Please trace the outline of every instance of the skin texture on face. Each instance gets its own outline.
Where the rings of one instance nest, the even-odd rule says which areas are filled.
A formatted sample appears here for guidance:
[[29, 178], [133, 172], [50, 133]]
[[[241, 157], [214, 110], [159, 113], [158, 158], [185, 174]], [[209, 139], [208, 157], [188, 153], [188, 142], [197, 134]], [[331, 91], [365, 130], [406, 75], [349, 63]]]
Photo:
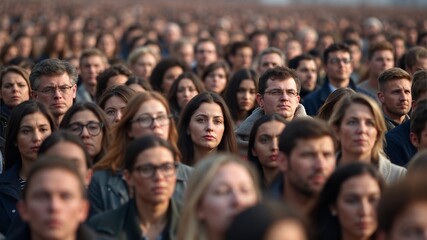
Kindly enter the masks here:
[[416, 64], [410, 69], [409, 68], [409, 72], [413, 75], [416, 71], [423, 70], [427, 69], [427, 58], [419, 58]]
[[233, 56], [233, 55], [230, 56], [230, 60], [232, 63], [233, 69], [236, 70], [237, 70], [245, 68], [251, 68], [253, 54], [253, 50], [249, 47], [244, 47], [237, 50], [236, 55]]
[[291, 220], [283, 220], [275, 224], [267, 231], [266, 235], [263, 240], [307, 240], [306, 236], [305, 231], [301, 225], [301, 224], [295, 221]]
[[[259, 106], [264, 109], [265, 114], [271, 114], [276, 113], [282, 115], [285, 119], [289, 121], [293, 119], [294, 115], [300, 99], [299, 95], [292, 97], [288, 92], [298, 93], [296, 83], [293, 78], [289, 78], [285, 80], [267, 80], [266, 89], [264, 95], [257, 94], [257, 99]], [[274, 96], [266, 92], [268, 92], [275, 89], [283, 90], [287, 94], [282, 94], [282, 96]]]
[[384, 71], [393, 67], [394, 65], [394, 56], [392, 51], [387, 50], [384, 50], [380, 51], [376, 51], [369, 62], [369, 67], [370, 73], [371, 75], [376, 77], [376, 78]]
[[317, 66], [314, 60], [304, 60], [300, 61], [298, 66], [296, 70], [296, 73], [301, 83], [301, 88], [304, 90], [308, 91], [312, 91], [315, 89], [317, 80]]
[[250, 79], [246, 79], [241, 82], [237, 91], [237, 102], [239, 106], [239, 110], [244, 111], [248, 111], [254, 108], [256, 101], [256, 88], [255, 83], [254, 81]]
[[205, 67], [214, 62], [218, 60], [218, 57], [216, 52], [216, 48], [213, 42], [203, 42], [198, 45], [196, 51], [195, 56], [197, 63], [198, 66]]
[[9, 72], [3, 76], [2, 83], [0, 87], [0, 96], [3, 101], [7, 106], [14, 107], [30, 98], [29, 88], [27, 83], [23, 77], [19, 74], [13, 72]]
[[417, 240], [426, 239], [427, 227], [427, 202], [414, 202], [405, 209], [396, 219], [394, 223], [390, 233], [387, 239], [392, 240]]
[[248, 171], [240, 165], [236, 163], [229, 163], [220, 167], [218, 171], [210, 184], [207, 188], [200, 201], [198, 208], [198, 219], [206, 224], [207, 232], [218, 236], [222, 236], [234, 217], [243, 210], [257, 203], [258, 199], [255, 189], [254, 183]]
[[31, 230], [32, 239], [75, 239], [76, 231], [80, 223], [84, 222], [87, 216], [89, 208], [89, 203], [82, 196], [78, 180], [74, 174], [62, 169], [47, 169], [39, 172], [33, 177], [33, 181], [28, 190], [27, 199], [19, 201], [18, 208], [21, 216], [24, 221], [28, 222]]
[[31, 161], [35, 161], [40, 147], [44, 139], [50, 135], [52, 131], [50, 124], [47, 118], [40, 112], [35, 112], [37, 113], [29, 114], [22, 118], [17, 136], [16, 143], [21, 156], [23, 162]]
[[163, 93], [168, 94], [171, 87], [173, 83], [177, 78], [177, 77], [183, 73], [183, 69], [181, 67], [177, 66], [170, 68], [166, 71], [164, 75], [163, 80], [161, 87], [162, 87]]
[[107, 89], [111, 88], [112, 86], [123, 85], [128, 81], [128, 77], [124, 75], [119, 75], [112, 77], [108, 79], [108, 82], [106, 88]]
[[408, 114], [410, 110], [412, 101], [411, 90], [411, 81], [404, 79], [399, 79], [397, 80], [393, 80], [387, 83], [386, 84], [383, 90], [378, 93], [378, 97], [382, 105], [383, 110], [385, 115], [389, 116], [391, 118], [401, 118]]
[[[165, 175], [157, 170], [153, 178], [142, 178], [141, 176], [137, 170], [130, 172], [126, 171], [126, 180], [129, 186], [134, 189], [137, 202], [152, 204], [164, 203], [170, 200], [174, 192], [176, 180], [176, 173], [169, 177], [163, 176]], [[174, 159], [172, 153], [167, 148], [160, 146], [151, 148], [145, 150], [138, 155], [134, 167], [145, 166], [149, 164], [157, 166], [168, 163], [174, 163]]]
[[252, 46], [253, 46], [256, 53], [260, 53], [261, 52], [269, 47], [269, 41], [268, 36], [264, 35], [258, 35], [253, 38], [251, 42], [252, 42]]
[[[102, 128], [100, 132], [97, 136], [92, 136], [88, 131], [87, 127], [84, 127], [81, 134], [80, 133], [80, 137], [85, 145], [88, 152], [91, 157], [92, 158], [93, 158], [98, 154], [99, 154], [102, 148], [102, 143], [103, 135]], [[89, 110], [85, 110], [83, 111], [77, 112], [72, 116], [70, 120], [69, 125], [70, 126], [76, 123], [81, 123], [79, 124], [85, 125], [91, 122], [99, 123], [100, 122], [96, 115], [91, 111]]]
[[[40, 79], [40, 84], [38, 88], [33, 93], [33, 97], [37, 100], [43, 103], [48, 107], [52, 114], [56, 117], [62, 117], [65, 113], [73, 104], [73, 100], [76, 96], [76, 88], [77, 88], [76, 84], [73, 85], [71, 80], [68, 74], [64, 73], [63, 75], [51, 76], [42, 76]], [[48, 87], [54, 87], [58, 88], [63, 86], [74, 86], [65, 93], [63, 93], [57, 90], [54, 95], [39, 92]]]
[[156, 60], [154, 56], [150, 54], [142, 54], [137, 60], [131, 67], [132, 72], [139, 77], [143, 78], [144, 79], [149, 79], [154, 68], [156, 64]]
[[222, 68], [218, 68], [208, 74], [205, 79], [204, 84], [206, 88], [206, 90], [215, 92], [216, 93], [221, 94], [224, 90], [226, 86], [227, 82], [226, 73], [224, 69]]
[[[148, 128], [142, 128], [138, 122], [131, 123], [131, 127], [128, 136], [134, 139], [144, 136], [148, 135], [153, 134], [163, 139], [168, 140], [170, 124], [165, 125], [163, 126], [158, 123], [158, 121], [154, 121], [152, 125]], [[164, 116], [168, 115], [165, 107], [160, 101], [153, 99], [143, 103], [133, 118], [133, 121], [139, 117], [144, 116], [149, 116], [153, 117]]]
[[259, 61], [258, 73], [261, 74], [263, 74], [266, 70], [279, 66], [283, 66], [283, 60], [278, 54], [274, 53], [270, 53], [263, 56]]
[[263, 168], [274, 169], [278, 169], [278, 159], [279, 149], [278, 147], [280, 135], [285, 127], [284, 123], [277, 121], [269, 121], [271, 122], [266, 122], [259, 127], [256, 134], [254, 147], [252, 150], [252, 154], [258, 158]]
[[369, 239], [375, 231], [378, 225], [377, 220], [376, 208], [381, 194], [380, 188], [378, 183], [372, 176], [365, 174], [350, 178], [342, 184], [338, 197], [334, 206], [331, 206], [332, 213], [336, 215], [340, 223], [342, 232], [342, 239]]
[[109, 35], [104, 35], [100, 40], [100, 41], [98, 44], [98, 48], [109, 58], [113, 58], [116, 46], [115, 40], [114, 40], [113, 36]]
[[182, 79], [179, 83], [177, 89], [176, 99], [179, 107], [180, 107], [181, 111], [191, 99], [198, 94], [198, 92], [192, 80], [188, 79]]
[[223, 113], [221, 107], [216, 103], [202, 103], [196, 111], [192, 114], [188, 128], [188, 134], [190, 134], [193, 144], [196, 149], [198, 148], [212, 150], [217, 148], [221, 141], [225, 130], [224, 119]]
[[99, 74], [101, 72], [106, 68], [105, 64], [100, 56], [89, 56], [89, 57], [82, 59], [80, 67], [80, 75], [82, 80], [84, 84], [91, 88], [95, 87], [96, 90], [96, 87], [97, 83], [96, 78]]
[[[325, 71], [331, 84], [336, 87], [347, 87], [349, 83], [350, 76], [353, 70], [352, 66], [351, 61], [347, 61], [349, 62], [345, 64], [343, 60], [351, 60], [351, 58], [350, 53], [341, 51], [335, 51], [337, 52], [333, 52], [329, 53], [328, 61], [325, 65]], [[339, 61], [334, 63], [336, 59], [340, 59]]]
[[113, 125], [117, 123], [121, 120], [123, 111], [127, 104], [123, 101], [123, 99], [117, 96], [111, 96], [105, 103], [104, 112], [106, 113], [107, 119], [110, 125]]
[[347, 109], [342, 120], [339, 128], [337, 131], [337, 137], [341, 144], [341, 148], [343, 155], [348, 154], [355, 156], [360, 156], [364, 159], [371, 159], [371, 155], [372, 149], [376, 141], [377, 141], [378, 133], [373, 115], [371, 111], [367, 106], [360, 104], [355, 103], [351, 105]]
[[290, 41], [286, 44], [285, 49], [285, 53], [286, 59], [291, 59], [301, 54], [302, 54], [302, 47], [300, 43], [296, 40], [294, 41]]
[[312, 197], [318, 194], [321, 190], [326, 181], [334, 170], [336, 162], [335, 152], [333, 140], [328, 136], [312, 139], [301, 139], [297, 140], [296, 145], [288, 157], [284, 153], [280, 152], [279, 157], [279, 166], [284, 173], [285, 171], [285, 180], [290, 187], [297, 193], [308, 197]]
[[76, 165], [79, 171], [83, 177], [85, 181], [85, 185], [88, 186], [90, 182], [91, 174], [91, 170], [87, 168], [87, 165], [84, 151], [77, 145], [71, 142], [61, 141], [50, 147], [44, 154], [49, 155], [59, 156], [70, 160], [76, 163]]

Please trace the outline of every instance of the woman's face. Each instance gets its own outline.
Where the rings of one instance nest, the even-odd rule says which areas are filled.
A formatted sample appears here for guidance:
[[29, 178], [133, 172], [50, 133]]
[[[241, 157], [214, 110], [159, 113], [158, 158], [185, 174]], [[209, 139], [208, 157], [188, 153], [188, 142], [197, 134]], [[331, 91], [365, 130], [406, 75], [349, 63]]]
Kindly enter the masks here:
[[342, 184], [340, 190], [338, 197], [334, 206], [331, 206], [332, 215], [336, 215], [340, 223], [343, 235], [341, 239], [369, 239], [377, 228], [377, 217], [376, 213], [377, 205], [381, 195], [381, 191], [378, 182], [371, 176], [367, 174], [356, 176], [349, 179]]
[[373, 148], [377, 140], [378, 134], [376, 127], [376, 123], [373, 115], [371, 111], [367, 106], [357, 103], [353, 103], [349, 108], [345, 110], [345, 113], [338, 130], [337, 131], [337, 136], [341, 144], [343, 153], [345, 152], [350, 153], [354, 155], [366, 156], [370, 156]]
[[405, 209], [396, 219], [390, 232], [390, 234], [386, 239], [395, 240], [417, 240], [426, 239], [427, 227], [427, 202], [423, 201], [418, 202], [414, 202]]
[[190, 135], [195, 148], [206, 149], [211, 150], [217, 148], [221, 141], [224, 133], [225, 128], [224, 119], [223, 113], [221, 107], [216, 103], [202, 103], [199, 107], [193, 114], [191, 117], [189, 125], [187, 130]]
[[192, 80], [188, 79], [182, 79], [179, 83], [177, 89], [177, 102], [180, 109], [182, 110], [191, 99], [198, 94], [198, 92]]
[[175, 188], [176, 178], [176, 172], [173, 155], [170, 150], [162, 146], [157, 146], [143, 151], [138, 155], [133, 168], [131, 172], [126, 171], [125, 175], [128, 185], [134, 188], [137, 201], [141, 201], [152, 204], [163, 203], [169, 201], [173, 194]]
[[51, 126], [47, 118], [40, 112], [35, 112], [37, 113], [29, 114], [22, 118], [18, 132], [17, 137], [16, 143], [22, 159], [24, 161], [34, 161], [37, 157], [38, 152], [41, 145], [44, 139], [50, 135], [52, 131]]
[[112, 96], [107, 100], [105, 104], [104, 111], [106, 113], [107, 119], [110, 125], [110, 126], [115, 124], [119, 122], [121, 120], [123, 111], [127, 104], [123, 100], [123, 99], [117, 96]]
[[209, 232], [217, 233], [219, 235], [223, 234], [236, 215], [245, 209], [256, 204], [258, 202], [258, 198], [254, 182], [246, 168], [239, 164], [235, 163], [228, 163], [220, 167], [218, 171], [203, 195], [198, 206], [197, 215], [200, 221], [204, 222]]
[[174, 82], [177, 78], [177, 77], [183, 73], [183, 69], [181, 68], [182, 67], [176, 66], [168, 69], [165, 73], [163, 77], [163, 81], [161, 87], [162, 89], [164, 94], [168, 94], [171, 87]]
[[87, 150], [89, 154], [92, 159], [101, 152], [102, 148], [103, 133], [100, 121], [96, 115], [92, 111], [88, 110], [82, 110], [84, 111], [77, 112], [72, 116], [69, 123], [68, 128], [73, 134], [80, 136], [80, 137], [85, 145]]
[[137, 60], [131, 67], [134, 74], [144, 79], [148, 80], [151, 75], [152, 71], [156, 65], [156, 60], [154, 56], [150, 54], [142, 54]]
[[237, 100], [239, 108], [239, 110], [244, 111], [248, 111], [254, 108], [255, 104], [256, 96], [256, 87], [254, 81], [250, 79], [246, 79], [248, 80], [244, 80], [241, 82], [237, 91]]
[[110, 58], [114, 57], [115, 50], [116, 46], [115, 40], [114, 40], [113, 36], [109, 35], [104, 35], [100, 40], [98, 44], [98, 48], [108, 57], [106, 58]]
[[12, 72], [6, 73], [3, 78], [0, 91], [0, 95], [4, 102], [7, 106], [14, 107], [30, 98], [29, 94], [29, 88], [24, 78], [19, 74]]
[[280, 135], [286, 125], [281, 122], [277, 121], [269, 121], [271, 122], [266, 122], [261, 125], [258, 129], [255, 138], [255, 142], [254, 146], [252, 150], [252, 154], [258, 158], [263, 168], [274, 170], [277, 169], [278, 165], [277, 161], [279, 150], [278, 146], [279, 142]]
[[90, 182], [90, 177], [91, 175], [87, 166], [85, 153], [83, 149], [78, 145], [72, 142], [64, 141], [60, 141], [55, 144], [48, 149], [44, 154], [59, 156], [65, 158], [69, 159], [76, 163], [77, 168], [84, 178], [86, 186], [88, 186]]
[[169, 135], [170, 123], [170, 119], [165, 107], [161, 102], [155, 99], [152, 99], [145, 102], [141, 105], [139, 109], [132, 119], [131, 127], [128, 133], [129, 137], [135, 139], [147, 135], [153, 134], [163, 139], [168, 140]]
[[208, 74], [204, 80], [204, 84], [207, 90], [210, 91], [220, 94], [223, 92], [226, 86], [227, 82], [226, 73], [224, 69], [222, 68], [218, 68]]

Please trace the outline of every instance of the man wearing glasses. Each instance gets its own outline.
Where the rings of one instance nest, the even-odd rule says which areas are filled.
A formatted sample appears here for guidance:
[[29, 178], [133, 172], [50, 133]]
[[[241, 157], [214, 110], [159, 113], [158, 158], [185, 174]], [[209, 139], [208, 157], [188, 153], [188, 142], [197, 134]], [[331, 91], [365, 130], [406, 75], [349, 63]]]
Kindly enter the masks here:
[[333, 44], [326, 49], [324, 53], [324, 64], [325, 68], [326, 76], [324, 83], [320, 89], [311, 93], [304, 98], [304, 103], [303, 103], [308, 115], [313, 116], [317, 115], [319, 109], [323, 105], [329, 94], [339, 88], [345, 88], [347, 87], [356, 90], [356, 84], [351, 80], [350, 76], [353, 70], [351, 62], [352, 61], [349, 47], [346, 44], [337, 43]]
[[72, 106], [74, 98], [76, 97], [76, 90], [77, 74], [76, 70], [72, 65], [65, 61], [56, 59], [46, 59], [35, 65], [30, 74], [30, 79], [31, 87], [33, 90], [32, 94], [33, 98], [45, 104], [50, 110], [55, 119], [57, 126], [61, 122], [64, 115], [68, 109]]
[[305, 109], [299, 102], [300, 98], [299, 94], [301, 87], [300, 82], [294, 70], [286, 67], [274, 67], [276, 68], [269, 69], [259, 78], [259, 91], [256, 97], [259, 107], [253, 111], [251, 115], [246, 118], [236, 130], [235, 132], [237, 136], [238, 145], [242, 155], [246, 156], [249, 138], [250, 133], [254, 123], [265, 114], [272, 114], [276, 113], [281, 115], [288, 121], [290, 121], [296, 117], [306, 116]]

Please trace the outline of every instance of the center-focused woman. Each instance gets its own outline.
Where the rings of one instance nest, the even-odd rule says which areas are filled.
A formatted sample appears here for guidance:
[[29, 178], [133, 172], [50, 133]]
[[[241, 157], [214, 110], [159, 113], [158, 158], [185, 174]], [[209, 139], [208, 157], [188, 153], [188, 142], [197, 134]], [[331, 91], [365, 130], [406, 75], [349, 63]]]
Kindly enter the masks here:
[[183, 157], [183, 164], [193, 165], [209, 154], [218, 151], [224, 151], [237, 153], [237, 148], [235, 135], [233, 129], [233, 123], [227, 106], [221, 96], [212, 92], [205, 92], [196, 96], [190, 101], [182, 112], [179, 124], [179, 134], [178, 145]]
[[172, 197], [176, 182], [176, 174], [177, 162], [175, 151], [167, 141], [155, 136], [146, 136], [133, 141], [128, 147], [125, 155], [124, 164], [124, 175], [129, 188], [133, 190], [134, 196], [130, 201], [116, 209], [106, 212], [95, 217], [90, 220], [90, 224], [97, 232], [114, 237], [114, 239], [159, 239], [166, 240], [175, 239], [180, 213], [178, 204]]
[[[148, 135], [154, 135], [168, 141], [174, 150], [174, 154], [178, 160], [180, 155], [176, 147], [177, 135], [175, 124], [171, 119], [171, 113], [166, 100], [160, 93], [152, 92], [140, 93], [133, 97], [124, 110], [122, 118], [115, 126], [112, 132], [113, 140], [107, 153], [98, 163], [94, 165], [94, 174], [88, 190], [88, 194], [93, 212], [101, 212], [117, 208], [129, 200], [130, 194], [127, 186], [123, 179], [124, 161], [124, 154], [128, 145], [133, 140]], [[180, 201], [183, 197], [184, 191], [186, 187], [186, 181], [191, 170], [189, 167], [182, 164], [178, 164], [177, 172], [176, 187], [174, 195], [174, 199]]]
[[340, 155], [338, 161], [340, 165], [356, 161], [364, 162], [373, 164], [379, 171], [387, 183], [395, 181], [404, 176], [407, 170], [392, 163], [387, 158], [383, 152], [383, 145], [385, 137], [386, 127], [383, 116], [376, 102], [369, 97], [362, 94], [354, 94], [340, 100], [335, 108], [329, 120], [329, 124], [331, 125], [335, 132], [341, 147]]

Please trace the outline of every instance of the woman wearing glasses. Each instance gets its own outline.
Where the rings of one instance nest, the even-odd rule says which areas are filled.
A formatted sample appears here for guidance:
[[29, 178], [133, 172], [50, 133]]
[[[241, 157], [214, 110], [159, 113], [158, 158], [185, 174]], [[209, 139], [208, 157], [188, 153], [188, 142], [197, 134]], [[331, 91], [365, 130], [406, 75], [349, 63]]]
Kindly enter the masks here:
[[129, 188], [133, 190], [134, 196], [130, 201], [116, 209], [99, 215], [91, 219], [89, 223], [94, 229], [100, 233], [119, 239], [175, 239], [176, 231], [179, 220], [180, 213], [178, 205], [172, 197], [174, 190], [177, 177], [176, 173], [177, 161], [174, 149], [168, 142], [161, 138], [149, 135], [135, 140], [128, 145], [124, 159], [124, 176]]
[[93, 103], [86, 102], [84, 103], [78, 103], [73, 105], [66, 113], [60, 125], [60, 129], [67, 129], [72, 133], [80, 137], [85, 145], [93, 163], [98, 162], [103, 157], [107, 150], [109, 145], [109, 126], [105, 114], [100, 107]]
[[[166, 99], [160, 93], [154, 92], [144, 92], [133, 97], [124, 110], [123, 118], [116, 124], [112, 133], [113, 139], [108, 152], [94, 167], [94, 175], [88, 190], [89, 199], [94, 212], [101, 212], [117, 208], [129, 200], [129, 192], [125, 182], [123, 180], [123, 171], [125, 166], [124, 155], [127, 147], [132, 140], [149, 135], [154, 135], [168, 141], [174, 151], [174, 155], [178, 160], [180, 155], [176, 146], [177, 138], [177, 133], [174, 121], [171, 118], [171, 113]], [[186, 181], [190, 172], [190, 168], [180, 163], [177, 170], [176, 188], [174, 194], [174, 198], [181, 201], [186, 186]]]

